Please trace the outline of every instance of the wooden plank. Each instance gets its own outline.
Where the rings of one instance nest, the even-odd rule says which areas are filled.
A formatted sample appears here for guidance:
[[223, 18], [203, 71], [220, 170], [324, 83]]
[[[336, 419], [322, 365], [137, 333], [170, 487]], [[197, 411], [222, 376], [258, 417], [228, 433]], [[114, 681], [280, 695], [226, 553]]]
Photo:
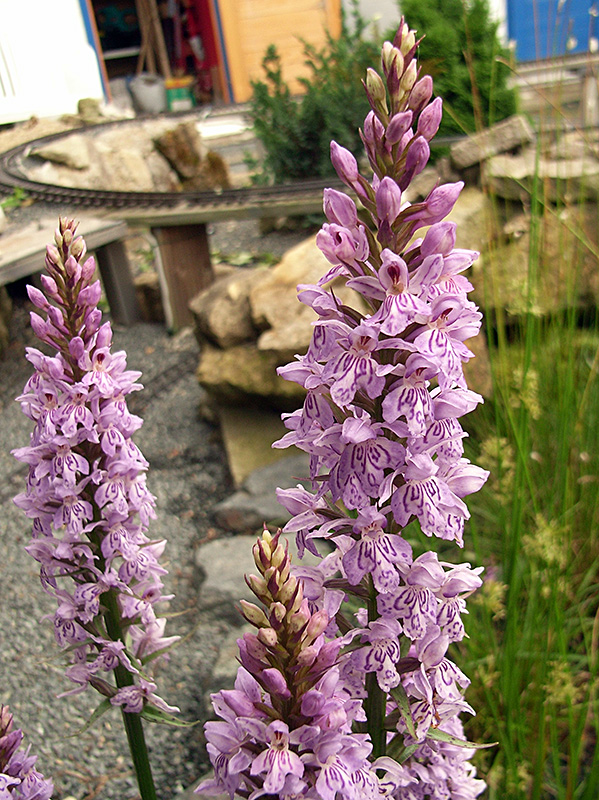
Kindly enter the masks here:
[[[46, 245], [53, 242], [57, 221], [56, 217], [48, 217], [28, 225], [13, 233], [5, 234], [0, 238], [0, 285], [11, 282], [43, 270], [45, 257]], [[126, 222], [107, 219], [80, 217], [78, 233], [84, 236], [89, 251], [93, 251], [102, 246], [125, 237], [128, 231]]]
[[163, 227], [199, 224], [237, 219], [258, 219], [266, 217], [280, 217], [321, 212], [323, 207], [323, 195], [320, 191], [312, 196], [306, 196], [296, 199], [280, 201], [271, 201], [233, 206], [226, 205], [209, 207], [203, 206], [182, 206], [170, 209], [119, 209], [119, 216], [125, 219], [131, 226], [154, 227]]
[[167, 226], [162, 225], [152, 226], [152, 232], [156, 239], [160, 250], [160, 260], [159, 267], [161, 284], [166, 288], [163, 292], [163, 301], [168, 327], [175, 331], [192, 323], [192, 316], [188, 306], [193, 297], [212, 283], [214, 276], [211, 261], [206, 225], [202, 223], [180, 225], [175, 223]]

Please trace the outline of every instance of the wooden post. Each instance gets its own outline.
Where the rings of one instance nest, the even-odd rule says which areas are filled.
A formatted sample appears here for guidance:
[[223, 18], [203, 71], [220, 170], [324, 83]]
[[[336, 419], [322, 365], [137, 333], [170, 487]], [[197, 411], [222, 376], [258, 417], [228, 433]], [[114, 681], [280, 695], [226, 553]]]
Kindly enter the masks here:
[[214, 276], [211, 261], [206, 223], [189, 225], [177, 225], [161, 227], [152, 227], [152, 232], [156, 239], [159, 249], [161, 262], [158, 266], [161, 273], [159, 277], [167, 297], [163, 299], [168, 327], [175, 331], [192, 324], [192, 315], [188, 307], [191, 300], [201, 291], [212, 283]]
[[112, 317], [116, 323], [128, 326], [141, 320], [141, 315], [125, 247], [122, 241], [114, 241], [97, 248], [95, 252], [98, 266]]

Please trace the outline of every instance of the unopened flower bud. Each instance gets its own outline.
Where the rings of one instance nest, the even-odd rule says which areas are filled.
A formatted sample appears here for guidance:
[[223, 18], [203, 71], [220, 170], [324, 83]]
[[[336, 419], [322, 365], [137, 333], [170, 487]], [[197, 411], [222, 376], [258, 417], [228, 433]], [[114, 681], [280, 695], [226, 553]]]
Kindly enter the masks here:
[[324, 200], [323, 204], [325, 214], [329, 222], [337, 224], [343, 227], [351, 228], [356, 226], [358, 221], [357, 210], [354, 201], [342, 192], [330, 188], [324, 189]]
[[54, 245], [48, 244], [46, 248], [46, 258], [49, 263], [54, 266], [58, 266], [61, 262], [60, 254], [58, 248]]
[[[412, 85], [408, 102], [409, 108], [417, 115], [422, 111], [429, 102], [433, 91], [433, 82], [430, 75], [426, 75]], [[410, 66], [414, 66], [414, 76], [416, 76], [416, 62], [412, 62]]]
[[243, 615], [246, 620], [257, 627], [268, 627], [269, 622], [264, 611], [254, 604], [242, 599], [240, 603]]
[[38, 289], [30, 285], [26, 285], [27, 293], [31, 302], [38, 308], [42, 310], [47, 310], [50, 308], [50, 304], [44, 294]]
[[95, 272], [96, 265], [94, 257], [90, 256], [82, 265], [82, 277], [84, 281], [88, 281], [92, 279]]
[[330, 147], [330, 151], [332, 164], [341, 180], [350, 185], [358, 180], [359, 172], [357, 161], [351, 152], [345, 148], [332, 141]]
[[246, 575], [245, 580], [248, 586], [251, 590], [259, 599], [268, 604], [272, 601], [272, 597], [267, 588], [266, 582], [263, 578], [253, 575]]
[[310, 642], [314, 641], [321, 634], [322, 634], [327, 627], [330, 621], [328, 614], [323, 608], [312, 615], [307, 627], [306, 640]]
[[400, 49], [400, 50], [403, 55], [407, 55], [414, 46], [416, 42], [415, 31], [409, 29], [408, 24], [404, 22], [400, 26], [394, 38], [393, 45]]
[[379, 74], [373, 68], [367, 68], [365, 85], [368, 97], [370, 103], [373, 108], [386, 113], [387, 109], [385, 84]]
[[280, 567], [284, 560], [287, 556], [288, 550], [287, 544], [279, 541], [275, 548], [272, 552], [271, 557], [271, 564], [276, 567]]
[[78, 237], [74, 239], [71, 245], [71, 252], [74, 257], [79, 260], [85, 255], [86, 249], [86, 245], [84, 240], [82, 236], [78, 236]]
[[404, 175], [398, 182], [401, 188], [405, 190], [413, 178], [421, 172], [427, 164], [430, 157], [430, 149], [427, 141], [423, 136], [419, 136], [412, 141], [407, 151]]
[[290, 698], [291, 694], [283, 675], [277, 668], [269, 668], [262, 672], [261, 677], [265, 687], [269, 693], [277, 695], [286, 698]]
[[41, 274], [40, 277], [40, 281], [43, 288], [46, 293], [54, 298], [58, 295], [58, 288], [56, 283], [49, 275]]
[[383, 45], [381, 59], [383, 70], [386, 76], [392, 71], [399, 75], [403, 74], [404, 66], [404, 60], [401, 51], [390, 42], [386, 41]]
[[429, 141], [436, 135], [442, 118], [442, 99], [438, 97], [431, 103], [425, 107], [421, 113], [418, 121], [417, 132]]
[[455, 246], [457, 226], [455, 222], [447, 221], [442, 221], [431, 226], [427, 232], [420, 246], [421, 254], [425, 257], [434, 254], [448, 255], [452, 251]]
[[269, 621], [271, 625], [278, 627], [285, 617], [287, 613], [287, 608], [283, 604], [279, 602], [275, 602], [270, 606], [269, 611]]
[[397, 217], [400, 211], [401, 205], [401, 190], [395, 181], [386, 175], [381, 181], [376, 192], [376, 207], [379, 220], [385, 220], [391, 224]]
[[397, 113], [391, 119], [385, 133], [386, 143], [393, 145], [400, 141], [404, 135], [410, 128], [413, 118], [413, 114], [411, 110]]
[[282, 586], [278, 595], [278, 599], [287, 607], [288, 601], [292, 600], [297, 588], [297, 580], [294, 576], [290, 576], [285, 581]]
[[410, 92], [416, 83], [417, 75], [417, 66], [416, 61], [411, 61], [405, 70], [400, 80], [400, 88], [405, 92]]
[[275, 647], [278, 641], [277, 632], [271, 627], [261, 627], [258, 631], [256, 635], [258, 639], [264, 646], [269, 647]]

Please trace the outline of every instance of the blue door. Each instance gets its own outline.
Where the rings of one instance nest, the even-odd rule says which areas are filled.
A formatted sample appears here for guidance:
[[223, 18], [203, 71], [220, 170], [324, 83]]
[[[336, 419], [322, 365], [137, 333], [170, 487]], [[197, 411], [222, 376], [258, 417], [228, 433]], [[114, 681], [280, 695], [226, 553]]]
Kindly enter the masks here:
[[599, 21], [595, 15], [599, 10], [599, 2], [591, 0], [507, 0], [508, 30], [509, 38], [516, 41], [516, 57], [518, 61], [527, 61], [546, 58], [554, 56], [587, 51], [589, 47], [589, 37], [599, 37]]

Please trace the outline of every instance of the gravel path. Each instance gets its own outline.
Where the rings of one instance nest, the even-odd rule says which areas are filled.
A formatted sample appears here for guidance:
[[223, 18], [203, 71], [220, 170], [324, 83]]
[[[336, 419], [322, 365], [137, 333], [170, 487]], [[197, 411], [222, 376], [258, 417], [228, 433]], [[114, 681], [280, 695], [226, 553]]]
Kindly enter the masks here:
[[[92, 692], [57, 700], [57, 695], [73, 687], [64, 676], [63, 662], [55, 645], [50, 621], [43, 618], [54, 611], [54, 602], [40, 587], [37, 565], [22, 549], [29, 539], [29, 520], [12, 504], [12, 497], [24, 488], [26, 469], [12, 458], [10, 451], [27, 443], [31, 424], [13, 401], [32, 371], [24, 358], [24, 346], [36, 344], [27, 323], [28, 300], [16, 299], [11, 332], [12, 342], [0, 366], [0, 647], [0, 702], [8, 703], [38, 758], [38, 768], [55, 781], [55, 800], [134, 800], [138, 795], [130, 768], [126, 743], [118, 713], [106, 714], [90, 730], [80, 731], [100, 698]], [[170, 573], [165, 582], [167, 592], [176, 594], [169, 611], [183, 613], [170, 621], [166, 632], [187, 637], [158, 679], [160, 692], [170, 703], [180, 706], [184, 720], [206, 720], [207, 714], [206, 695], [213, 687], [211, 676], [228, 622], [215, 613], [210, 618], [197, 613], [198, 592], [204, 577], [195, 566], [194, 551], [203, 540], [230, 534], [213, 526], [212, 507], [233, 491], [218, 430], [197, 415], [201, 392], [194, 375], [199, 349], [189, 329], [170, 338], [162, 325], [139, 324], [127, 329], [115, 329], [115, 348], [127, 350], [129, 368], [142, 370], [145, 390], [131, 397], [131, 409], [146, 420], [135, 439], [150, 463], [148, 485], [157, 498], [158, 518], [151, 527], [152, 537], [169, 539], [165, 555]], [[208, 768], [202, 740], [202, 725], [183, 729], [148, 725], [148, 738], [160, 800], [170, 800], [180, 795]], [[212, 231], [212, 246], [223, 252], [267, 252], [279, 255], [305, 237], [306, 233], [261, 235], [255, 222], [219, 223]], [[15, 212], [10, 223], [18, 225], [38, 215], [68, 211], [38, 204]]]

